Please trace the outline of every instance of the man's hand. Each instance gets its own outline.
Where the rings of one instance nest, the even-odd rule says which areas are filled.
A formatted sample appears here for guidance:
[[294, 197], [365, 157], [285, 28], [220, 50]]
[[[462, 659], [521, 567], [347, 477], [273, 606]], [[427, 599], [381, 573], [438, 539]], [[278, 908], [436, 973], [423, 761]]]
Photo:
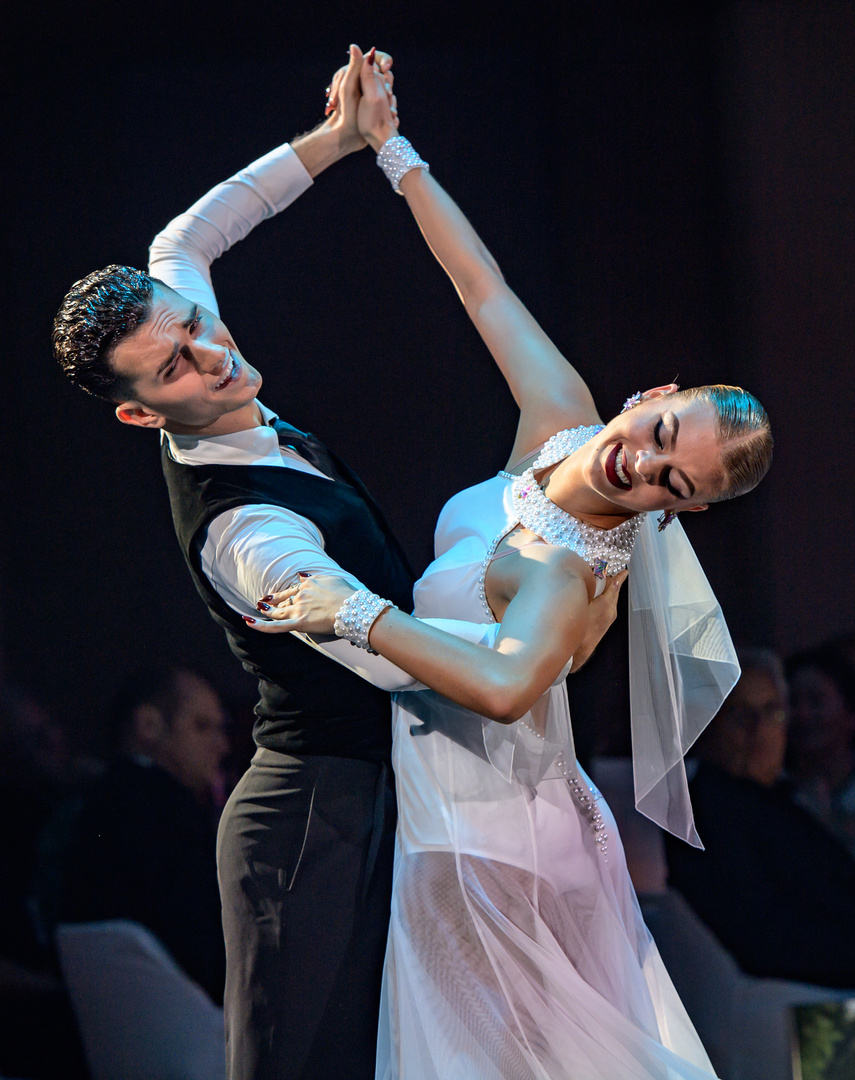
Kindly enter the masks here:
[[588, 610], [588, 620], [585, 635], [581, 643], [574, 653], [571, 669], [571, 673], [576, 672], [588, 660], [603, 637], [616, 618], [618, 599], [621, 587], [628, 576], [628, 570], [625, 570], [608, 581], [602, 593], [590, 603]]

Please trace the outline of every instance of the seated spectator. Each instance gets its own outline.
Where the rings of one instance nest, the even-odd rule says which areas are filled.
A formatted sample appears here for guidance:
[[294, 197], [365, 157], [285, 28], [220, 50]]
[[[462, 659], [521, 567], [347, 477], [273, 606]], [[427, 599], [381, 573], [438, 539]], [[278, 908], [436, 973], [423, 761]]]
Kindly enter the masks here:
[[88, 1075], [77, 1028], [55, 958], [34, 918], [31, 890], [39, 829], [74, 781], [74, 770], [62, 728], [39, 701], [18, 687], [0, 686], [0, 1074], [42, 1080], [63, 1076], [69, 1080], [83, 1080]]
[[855, 859], [855, 672], [841, 648], [829, 645], [792, 658], [787, 664], [790, 693], [791, 720], [787, 757], [787, 766], [796, 799], [844, 843]]
[[772, 653], [756, 650], [740, 654], [744, 674], [695, 749], [698, 768], [689, 786], [698, 830], [707, 850], [697, 850], [672, 837], [665, 836], [670, 885], [679, 890], [747, 974], [776, 977], [832, 987], [855, 988], [855, 935], [851, 932], [855, 904], [855, 863], [844, 847], [793, 800], [781, 778], [786, 742], [786, 686], [780, 661]]
[[216, 693], [204, 679], [186, 669], [158, 666], [136, 672], [122, 682], [111, 715], [111, 729], [118, 753], [109, 770], [86, 791], [70, 831], [57, 917], [62, 921], [92, 921], [121, 918], [137, 921], [151, 930], [190, 977], [219, 1005], [223, 998], [225, 963], [215, 858], [216, 834], [211, 795], [227, 750], [224, 709]]

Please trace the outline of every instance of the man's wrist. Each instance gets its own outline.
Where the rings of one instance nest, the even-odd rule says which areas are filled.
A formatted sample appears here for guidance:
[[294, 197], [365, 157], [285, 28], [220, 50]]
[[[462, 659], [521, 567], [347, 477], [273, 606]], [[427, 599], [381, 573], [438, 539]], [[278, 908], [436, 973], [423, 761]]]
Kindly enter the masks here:
[[325, 169], [347, 155], [365, 146], [365, 141], [357, 132], [344, 128], [340, 121], [332, 117], [323, 121], [310, 131], [293, 139], [290, 144], [309, 174], [313, 179]]

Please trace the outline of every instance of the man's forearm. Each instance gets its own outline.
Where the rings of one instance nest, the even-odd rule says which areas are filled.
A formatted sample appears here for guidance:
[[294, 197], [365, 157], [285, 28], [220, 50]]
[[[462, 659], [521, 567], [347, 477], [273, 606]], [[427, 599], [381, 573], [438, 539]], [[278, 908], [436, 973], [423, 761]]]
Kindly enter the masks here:
[[313, 179], [332, 164], [351, 153], [365, 146], [365, 141], [331, 117], [306, 134], [294, 138], [291, 142], [291, 146], [310, 175]]

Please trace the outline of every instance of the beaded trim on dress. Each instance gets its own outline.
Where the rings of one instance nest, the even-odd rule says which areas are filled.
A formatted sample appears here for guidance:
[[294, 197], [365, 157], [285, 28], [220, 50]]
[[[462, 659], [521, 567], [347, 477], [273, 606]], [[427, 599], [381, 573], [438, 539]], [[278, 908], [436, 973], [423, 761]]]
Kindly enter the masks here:
[[486, 571], [501, 540], [518, 524], [522, 524], [548, 543], [569, 548], [590, 564], [597, 577], [615, 576], [629, 565], [633, 547], [644, 517], [638, 514], [608, 531], [588, 525], [550, 501], [534, 477], [534, 470], [548, 467], [569, 456], [602, 430], [602, 426], [584, 426], [559, 432], [548, 440], [532, 465], [520, 477], [503, 471], [502, 475], [513, 480], [512, 492], [515, 521], [503, 529], [490, 546], [478, 581], [484, 609], [493, 622], [492, 612], [486, 600], [485, 587]]

